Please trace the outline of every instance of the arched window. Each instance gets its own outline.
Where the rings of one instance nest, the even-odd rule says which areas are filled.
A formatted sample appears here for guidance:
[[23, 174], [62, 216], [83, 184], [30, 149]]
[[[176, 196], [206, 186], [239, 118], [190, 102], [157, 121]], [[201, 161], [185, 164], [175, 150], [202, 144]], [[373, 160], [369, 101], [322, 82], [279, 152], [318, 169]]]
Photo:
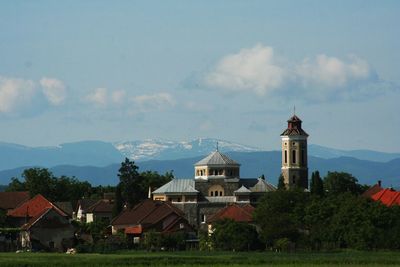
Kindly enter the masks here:
[[220, 185], [212, 185], [208, 190], [208, 196], [212, 196], [216, 197], [219, 196], [224, 196], [224, 188]]
[[294, 163], [295, 165], [296, 161], [296, 152], [294, 149], [292, 152], [292, 163]]

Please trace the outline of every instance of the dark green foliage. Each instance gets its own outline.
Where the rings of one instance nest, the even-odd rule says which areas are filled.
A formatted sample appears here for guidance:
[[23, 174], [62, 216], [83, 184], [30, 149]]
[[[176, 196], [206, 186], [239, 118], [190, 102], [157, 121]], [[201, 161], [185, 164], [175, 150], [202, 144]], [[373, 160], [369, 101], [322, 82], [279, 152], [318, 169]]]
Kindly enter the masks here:
[[88, 182], [81, 182], [75, 178], [65, 177], [67, 176], [55, 177], [48, 169], [42, 168], [32, 168], [28, 169], [25, 169], [22, 175], [25, 181], [21, 182], [17, 178], [13, 178], [6, 191], [29, 191], [31, 197], [40, 194], [52, 201], [71, 201], [74, 206], [76, 201], [82, 197], [89, 195], [92, 189], [91, 186]]
[[121, 167], [118, 174], [120, 181], [119, 185], [121, 192], [121, 196], [123, 200], [128, 206], [128, 208], [131, 208], [142, 200], [148, 197], [148, 193], [149, 189], [153, 190], [156, 188], [161, 186], [169, 181], [173, 178], [173, 173], [168, 171], [165, 175], [161, 175], [156, 172], [148, 171], [140, 173], [138, 172], [138, 168], [133, 161], [130, 161], [127, 157], [124, 162], [121, 163]]
[[1, 209], [0, 210], [0, 228], [6, 226], [6, 218], [7, 212], [5, 210]]
[[319, 196], [323, 196], [324, 195], [324, 191], [323, 182], [320, 176], [319, 171], [315, 171], [317, 172], [313, 172], [312, 175], [310, 185], [310, 190], [311, 194]]
[[236, 222], [232, 220], [228, 219], [223, 219], [225, 220], [217, 221], [213, 226], [213, 233], [211, 236], [211, 240], [214, 248], [222, 250], [243, 251], [257, 248], [258, 243], [258, 235], [254, 226], [247, 223], [240, 222]]
[[360, 184], [358, 184], [358, 180], [350, 174], [349, 173], [341, 172], [328, 172], [327, 176], [324, 179], [323, 184], [324, 182], [324, 187], [327, 192], [327, 193], [337, 195], [341, 193], [349, 192], [354, 194], [358, 194], [362, 193], [362, 188]]
[[113, 218], [117, 216], [123, 209], [124, 202], [122, 197], [121, 186], [117, 184], [115, 194], [115, 199], [113, 207]]
[[276, 190], [278, 191], [268, 193], [262, 198], [253, 215], [257, 224], [261, 227], [260, 239], [269, 247], [273, 246], [276, 240], [283, 238], [287, 238], [291, 241], [296, 242], [300, 236], [299, 230], [304, 228], [304, 209], [307, 204], [309, 194], [300, 190]]
[[286, 190], [286, 186], [285, 186], [283, 174], [280, 174], [279, 178], [278, 179], [278, 190]]

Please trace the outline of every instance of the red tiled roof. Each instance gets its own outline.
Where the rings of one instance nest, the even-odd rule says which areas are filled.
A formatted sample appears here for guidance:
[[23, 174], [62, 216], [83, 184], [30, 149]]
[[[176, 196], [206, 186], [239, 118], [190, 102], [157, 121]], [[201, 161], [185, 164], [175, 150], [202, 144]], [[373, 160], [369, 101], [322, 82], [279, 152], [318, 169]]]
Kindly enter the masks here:
[[384, 189], [378, 184], [375, 184], [363, 193], [362, 196], [370, 198], [375, 194]]
[[45, 210], [50, 208], [54, 208], [57, 212], [63, 216], [67, 216], [68, 215], [40, 194], [37, 195], [31, 199], [23, 203], [16, 208], [12, 210], [9, 211], [7, 215], [13, 217], [35, 217], [42, 213]]
[[373, 200], [382, 202], [384, 205], [389, 206], [396, 205], [400, 205], [400, 192], [395, 191], [390, 189], [384, 189], [380, 191], [371, 196], [371, 197]]
[[0, 192], [0, 209], [2, 209], [7, 210], [16, 208], [17, 206], [26, 201], [29, 199], [29, 192], [27, 191], [21, 191], [19, 192]]
[[125, 228], [125, 234], [140, 234], [142, 233], [142, 229], [141, 225], [137, 225], [139, 226], [134, 226]]
[[240, 206], [236, 204], [234, 204], [226, 207], [220, 210], [210, 218], [209, 218], [208, 222], [212, 222], [223, 219], [227, 218], [239, 222], [251, 222], [253, 221], [252, 214], [255, 208], [249, 204], [244, 206]]

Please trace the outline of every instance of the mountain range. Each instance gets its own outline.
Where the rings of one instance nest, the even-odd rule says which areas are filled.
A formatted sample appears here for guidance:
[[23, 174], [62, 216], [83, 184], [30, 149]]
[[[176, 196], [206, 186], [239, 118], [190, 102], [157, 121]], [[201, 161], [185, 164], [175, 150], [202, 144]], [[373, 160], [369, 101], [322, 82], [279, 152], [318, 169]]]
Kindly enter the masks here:
[[[227, 141], [208, 138], [179, 142], [159, 140], [151, 140], [111, 143], [99, 141], [87, 141], [63, 144], [55, 147], [44, 147], [34, 148], [14, 144], [0, 143], [0, 184], [7, 184], [12, 177], [19, 177], [23, 170], [28, 167], [47, 167], [57, 176], [63, 175], [74, 176], [82, 180], [86, 180], [95, 185], [117, 184], [117, 174], [120, 163], [126, 157], [135, 160], [141, 171], [152, 170], [162, 173], [173, 170], [176, 178], [193, 177], [193, 164], [209, 153], [217, 148], [230, 156], [241, 164], [241, 176], [250, 178], [259, 177], [262, 173], [275, 185], [280, 172], [281, 156], [280, 151], [262, 151], [256, 148]], [[368, 150], [354, 150], [350, 151], [334, 149], [316, 145], [309, 145], [309, 171], [319, 170], [323, 176], [328, 171], [345, 171], [353, 174], [361, 183], [372, 184], [381, 178], [387, 186], [392, 185], [396, 186], [400, 184], [397, 180], [400, 172], [400, 153], [387, 153]]]

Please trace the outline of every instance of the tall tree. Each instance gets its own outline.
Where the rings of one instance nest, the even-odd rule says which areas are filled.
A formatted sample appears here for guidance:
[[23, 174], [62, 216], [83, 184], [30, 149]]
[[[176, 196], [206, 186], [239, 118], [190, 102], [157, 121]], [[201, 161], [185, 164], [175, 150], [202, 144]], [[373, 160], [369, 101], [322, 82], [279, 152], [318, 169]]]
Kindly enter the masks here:
[[45, 197], [51, 200], [55, 200], [54, 190], [55, 186], [55, 178], [52, 173], [45, 168], [32, 168], [24, 170], [22, 175], [25, 180], [25, 185], [31, 196], [32, 197], [38, 194], [42, 194]]
[[310, 190], [311, 194], [317, 195], [319, 196], [323, 196], [324, 194], [323, 182], [320, 176], [319, 171], [316, 171], [312, 173], [312, 176], [310, 186]]
[[283, 174], [280, 174], [279, 178], [278, 179], [278, 190], [286, 190], [286, 186], [284, 182], [284, 179]]
[[123, 163], [122, 161], [119, 171], [118, 176], [120, 180], [119, 186], [121, 187], [121, 193], [124, 200], [127, 204], [130, 209], [141, 200], [145, 197], [144, 189], [142, 187], [140, 176], [138, 171], [138, 167], [135, 165], [134, 161], [130, 161], [127, 157]]
[[345, 172], [328, 172], [327, 176], [325, 177], [323, 182], [324, 186], [324, 187], [329, 194], [338, 194], [342, 193], [349, 192], [353, 194], [358, 194], [362, 193], [362, 189], [360, 184], [358, 184], [358, 180], [350, 174]]
[[123, 210], [124, 202], [122, 196], [121, 186], [119, 183], [116, 187], [115, 195], [115, 199], [113, 209], [113, 217], [115, 217]]

